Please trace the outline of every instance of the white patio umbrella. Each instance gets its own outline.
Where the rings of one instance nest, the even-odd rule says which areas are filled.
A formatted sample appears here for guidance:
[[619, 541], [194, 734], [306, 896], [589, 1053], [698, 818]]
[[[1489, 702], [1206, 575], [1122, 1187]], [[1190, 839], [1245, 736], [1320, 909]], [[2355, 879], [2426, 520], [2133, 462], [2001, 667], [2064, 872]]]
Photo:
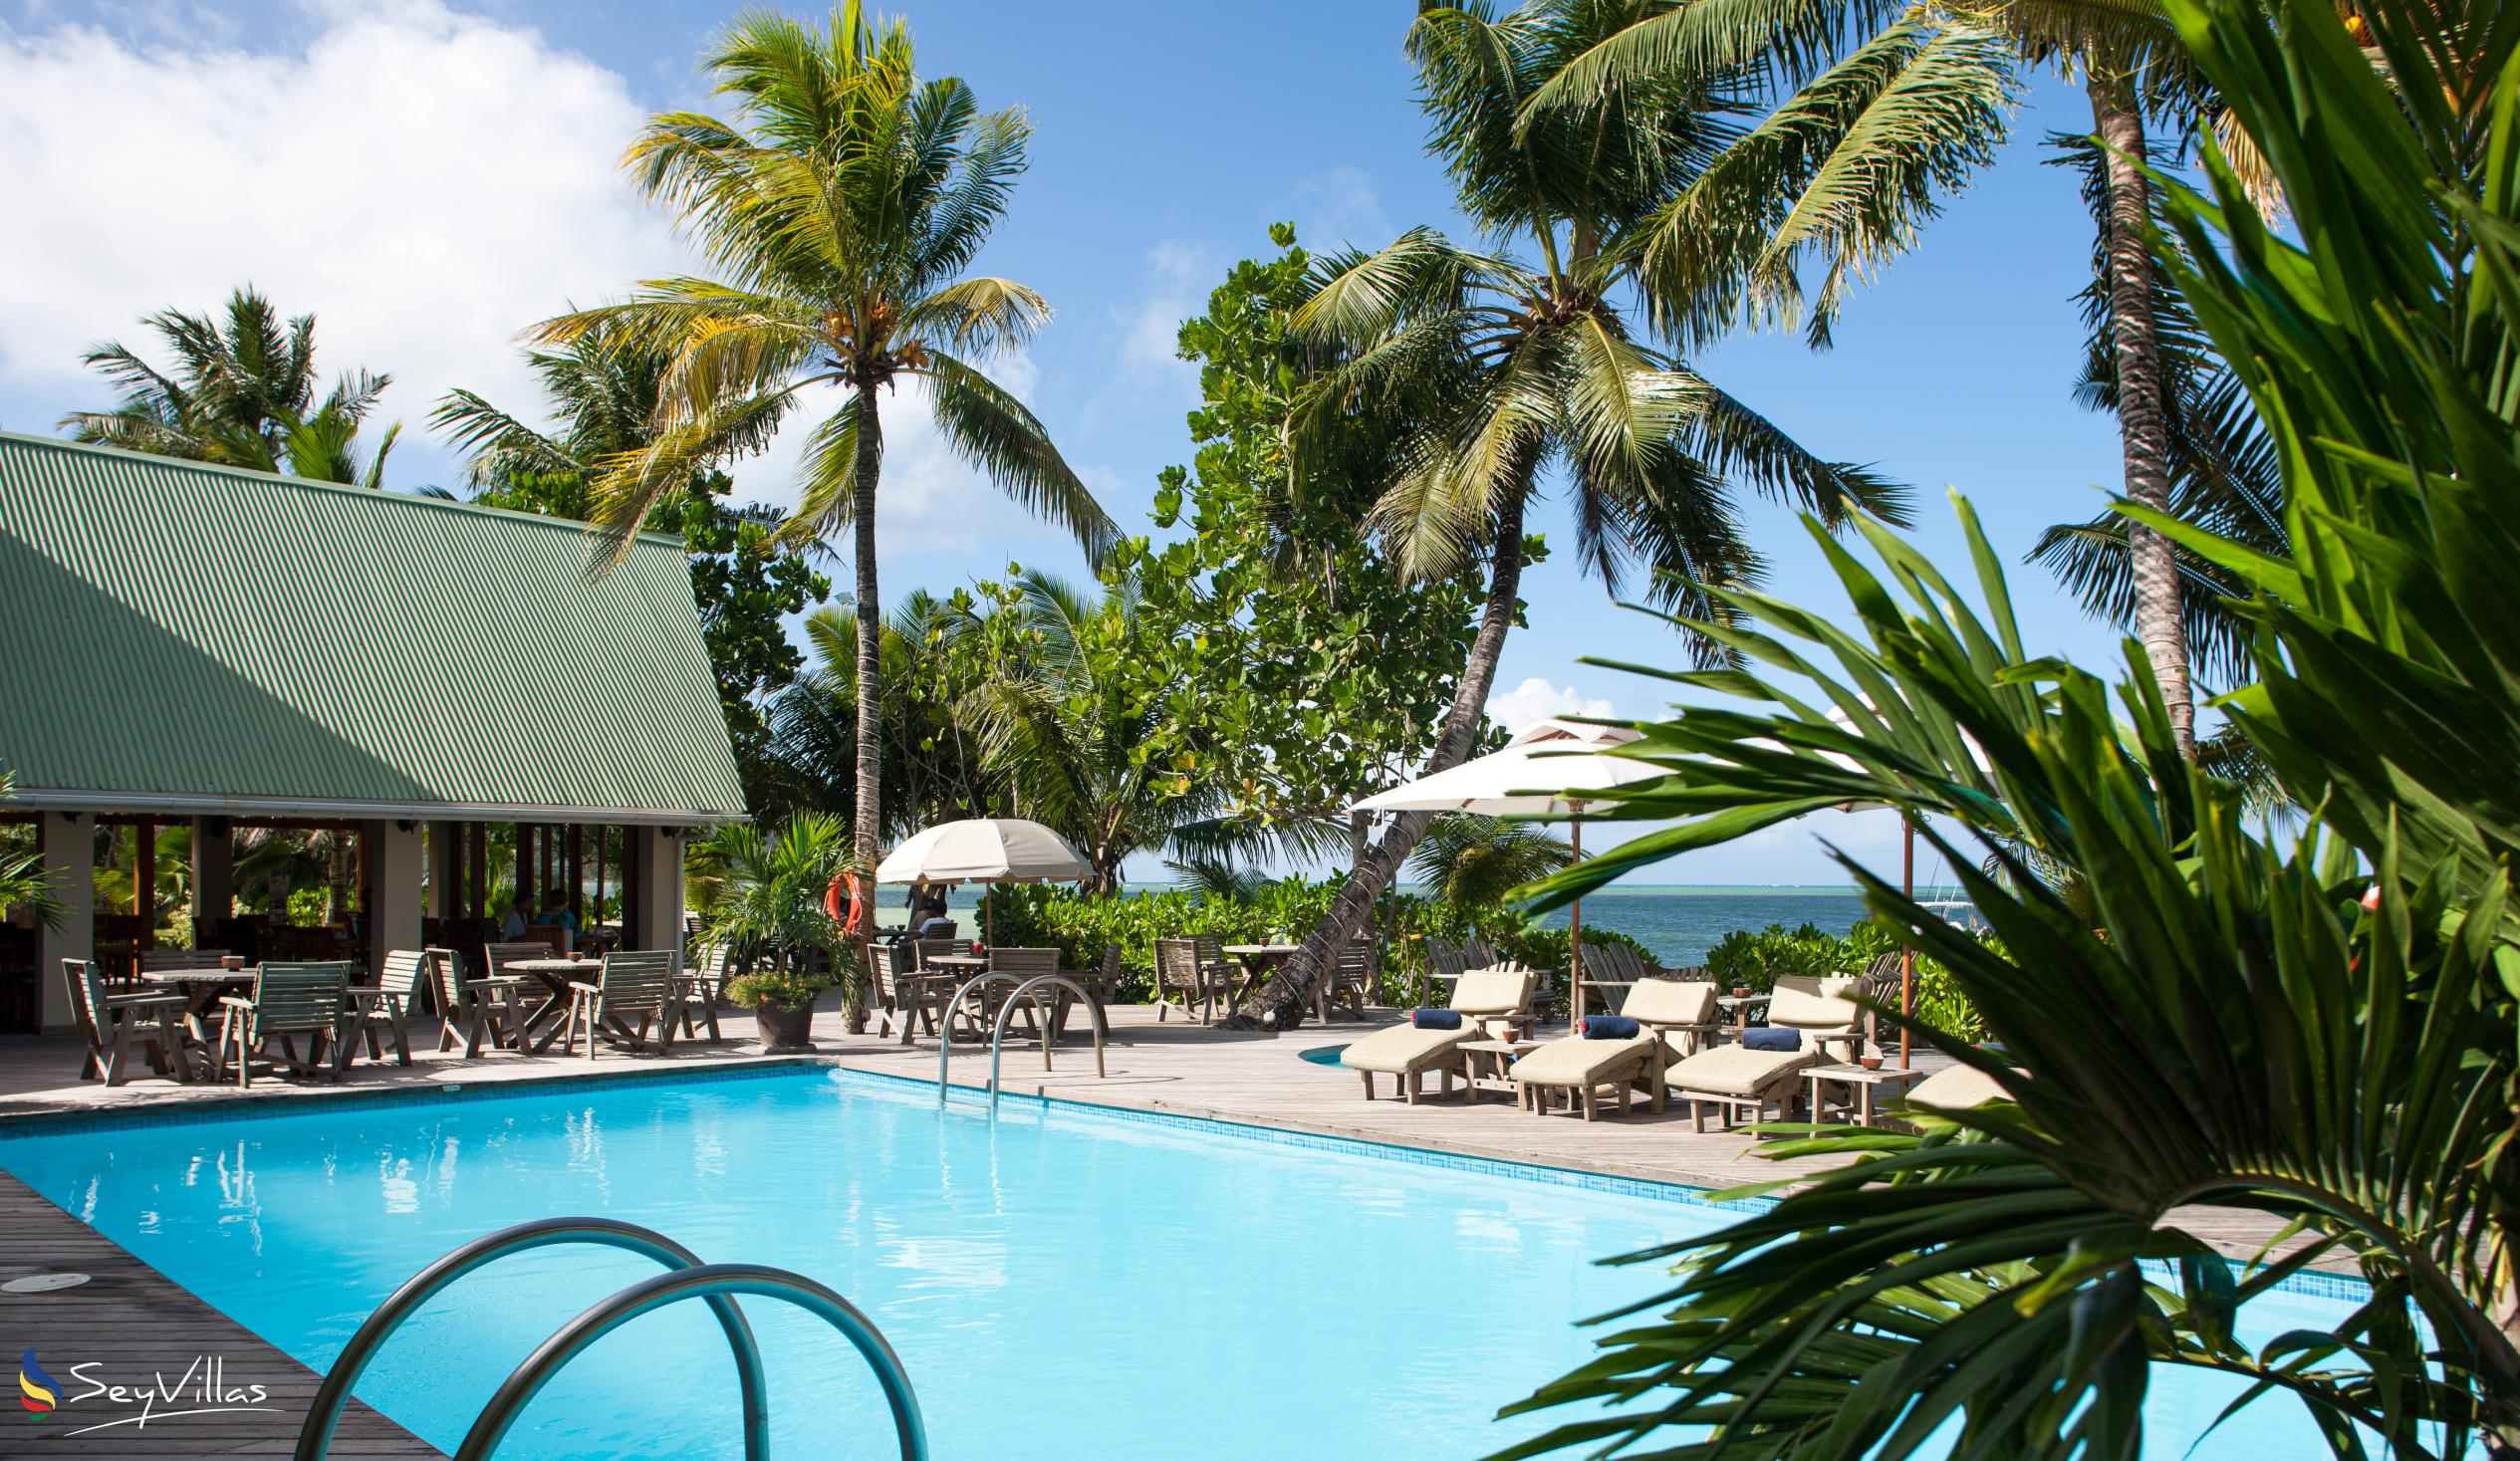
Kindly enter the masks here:
[[928, 827], [904, 841], [882, 859], [877, 870], [878, 883], [1043, 882], [1080, 880], [1094, 875], [1092, 866], [1067, 841], [1047, 827], [1023, 819], [968, 819]]
[[[1581, 815], [1591, 799], [1583, 794], [1657, 780], [1668, 773], [1664, 767], [1600, 752], [1639, 738], [1632, 728], [1550, 719], [1524, 729], [1501, 750], [1359, 801], [1350, 810], [1362, 812], [1449, 811], [1499, 816], [1570, 816], [1572, 852], [1581, 857]], [[1570, 905], [1570, 976], [1573, 981], [1572, 1012], [1579, 1019], [1584, 1013], [1584, 988], [1581, 975], [1581, 899]]]

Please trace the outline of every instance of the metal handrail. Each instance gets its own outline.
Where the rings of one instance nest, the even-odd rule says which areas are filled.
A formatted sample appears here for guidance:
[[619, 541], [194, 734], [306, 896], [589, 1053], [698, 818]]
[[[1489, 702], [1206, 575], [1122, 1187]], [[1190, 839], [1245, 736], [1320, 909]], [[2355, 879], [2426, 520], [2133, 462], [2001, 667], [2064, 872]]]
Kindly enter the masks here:
[[1003, 1040], [1017, 1001], [1030, 997], [1042, 1022], [1042, 1045], [1046, 1072], [1051, 1069], [1052, 1041], [1050, 1028], [1051, 1012], [1042, 1007], [1039, 996], [1032, 993], [1037, 985], [1050, 984], [1062, 986], [1074, 992], [1085, 1002], [1093, 1019], [1095, 1052], [1098, 1079], [1107, 1079], [1104, 1054], [1107, 1026], [1099, 1000], [1076, 981], [1058, 973], [1033, 976], [1022, 984], [1003, 1002], [994, 1023], [991, 1045], [992, 1063], [988, 1088], [991, 1111], [996, 1110], [1000, 1087], [1000, 1067]]
[[[320, 1383], [293, 1453], [296, 1461], [324, 1461], [354, 1385], [388, 1337], [417, 1309], [458, 1279], [499, 1258], [541, 1247], [575, 1243], [609, 1246], [642, 1254], [677, 1272], [694, 1272], [704, 1268], [697, 1256], [676, 1242], [646, 1228], [605, 1217], [563, 1217], [518, 1224], [467, 1243], [429, 1264], [386, 1299], [355, 1333]], [[734, 1300], [720, 1296], [709, 1301], [733, 1350], [739, 1378], [747, 1461], [767, 1461], [769, 1450], [766, 1392], [757, 1342]]]
[[501, 1442], [517, 1415], [565, 1364], [604, 1336], [646, 1313], [693, 1297], [731, 1305], [734, 1294], [780, 1299], [816, 1314], [848, 1337], [874, 1369], [892, 1412], [901, 1461], [927, 1461], [929, 1451], [918, 1404], [900, 1360], [872, 1321], [836, 1292], [800, 1275], [762, 1265], [718, 1263], [661, 1274], [623, 1290], [582, 1314], [548, 1339], [506, 1379], [473, 1424], [455, 1454], [455, 1461], [485, 1461]]
[[994, 981], [1018, 984], [1022, 982], [1021, 977], [1011, 973], [988, 971], [975, 976], [960, 987], [939, 1013], [939, 1051], [938, 1103], [940, 1110], [946, 1106], [952, 1038], [951, 1025], [954, 1011], [960, 1008], [964, 999], [973, 989], [982, 987]]

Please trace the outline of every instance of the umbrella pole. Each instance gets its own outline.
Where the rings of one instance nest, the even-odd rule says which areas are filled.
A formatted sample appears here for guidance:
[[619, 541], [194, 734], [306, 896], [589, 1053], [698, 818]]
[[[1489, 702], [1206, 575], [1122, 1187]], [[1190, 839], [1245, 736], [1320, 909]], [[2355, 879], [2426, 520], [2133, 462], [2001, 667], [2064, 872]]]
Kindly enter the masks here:
[[[1580, 1022], [1585, 1014], [1585, 990], [1581, 969], [1581, 901], [1579, 897], [1570, 904], [1570, 939], [1571, 1021]], [[1571, 860], [1580, 861], [1582, 857], [1580, 813], [1571, 823]]]
[[[1902, 887], [1904, 896], [1911, 902], [1913, 893], [1914, 828], [1913, 821], [1902, 813]], [[1901, 1014], [1912, 1018], [1913, 1004], [1913, 946], [1902, 945], [1901, 954]], [[1903, 1024], [1900, 1033], [1900, 1067], [1902, 1071], [1911, 1069], [1911, 1033]]]

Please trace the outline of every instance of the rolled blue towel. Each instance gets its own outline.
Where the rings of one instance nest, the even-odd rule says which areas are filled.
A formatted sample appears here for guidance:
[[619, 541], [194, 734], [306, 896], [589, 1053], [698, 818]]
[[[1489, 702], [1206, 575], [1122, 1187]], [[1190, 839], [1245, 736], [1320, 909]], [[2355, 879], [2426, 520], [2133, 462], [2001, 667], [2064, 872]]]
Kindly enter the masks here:
[[1461, 1013], [1455, 1010], [1438, 1008], [1419, 1008], [1413, 1012], [1412, 1023], [1415, 1028], [1438, 1030], [1457, 1030], [1462, 1027], [1463, 1019]]
[[1792, 1052], [1801, 1049], [1801, 1031], [1793, 1028], [1768, 1027], [1746, 1030], [1739, 1042], [1744, 1049], [1776, 1052]]
[[1588, 1016], [1581, 1024], [1580, 1034], [1584, 1039], [1603, 1040], [1622, 1040], [1635, 1038], [1642, 1030], [1639, 1022], [1633, 1018], [1621, 1016]]

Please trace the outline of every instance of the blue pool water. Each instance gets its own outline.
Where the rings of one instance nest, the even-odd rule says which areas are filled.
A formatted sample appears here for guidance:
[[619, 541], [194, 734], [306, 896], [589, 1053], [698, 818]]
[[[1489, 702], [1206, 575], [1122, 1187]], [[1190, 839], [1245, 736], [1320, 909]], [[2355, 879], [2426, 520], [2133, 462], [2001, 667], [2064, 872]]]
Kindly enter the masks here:
[[[0, 1140], [0, 1165], [249, 1328], [320, 1370], [375, 1304], [429, 1259], [485, 1231], [543, 1215], [610, 1214], [660, 1229], [709, 1259], [765, 1262], [806, 1272], [854, 1299], [883, 1328], [908, 1366], [939, 1458], [1243, 1458], [1478, 1455], [1543, 1427], [1490, 1420], [1496, 1407], [1585, 1358], [1590, 1339], [1573, 1322], [1654, 1292], [1658, 1274], [1597, 1268], [1592, 1260], [1722, 1223], [1722, 1212], [1683, 1202], [1396, 1160], [1371, 1147], [1291, 1144], [1204, 1123], [1156, 1124], [1013, 1101], [999, 1117], [877, 1078], [813, 1071], [738, 1080], [621, 1084], [528, 1095]], [[607, 1250], [561, 1248], [514, 1258], [472, 1276], [422, 1311], [369, 1372], [361, 1396], [449, 1452], [498, 1380], [564, 1320], [652, 1268]], [[591, 1349], [528, 1409], [501, 1454], [545, 1458], [737, 1456], [732, 1367], [703, 1310], [691, 1305], [639, 1319]], [[872, 1380], [846, 1343], [797, 1312], [748, 1300], [769, 1368], [780, 1455], [882, 1455], [890, 1437]], [[2157, 1392], [2147, 1456], [2179, 1457], [2228, 1390], [2181, 1376]], [[2293, 1410], [2271, 1404], [2194, 1454], [2207, 1458], [2317, 1453], [2318, 1438]], [[2286, 1294], [2250, 1312], [2269, 1334], [2342, 1307]], [[54, 1369], [114, 1355], [46, 1355]]]

